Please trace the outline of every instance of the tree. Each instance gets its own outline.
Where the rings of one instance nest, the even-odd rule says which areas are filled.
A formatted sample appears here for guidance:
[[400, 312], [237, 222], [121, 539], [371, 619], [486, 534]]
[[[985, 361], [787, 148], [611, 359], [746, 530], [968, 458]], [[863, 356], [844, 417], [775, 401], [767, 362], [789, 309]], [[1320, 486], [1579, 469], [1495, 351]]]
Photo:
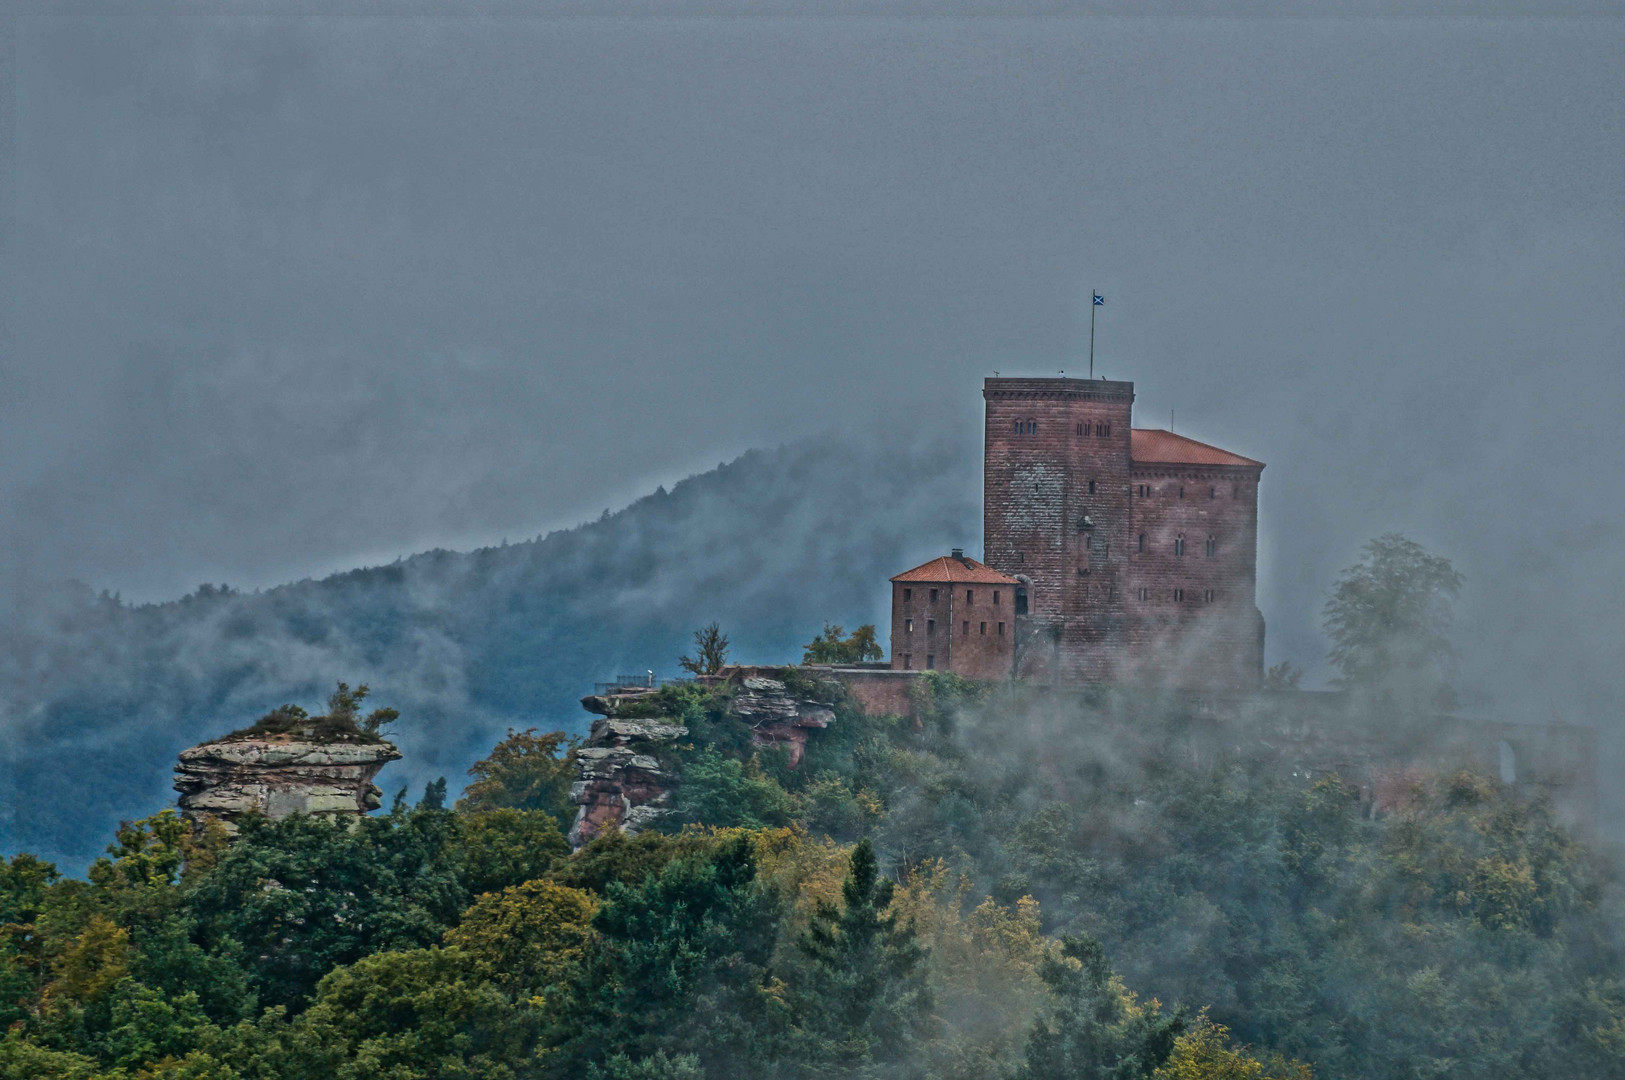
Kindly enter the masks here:
[[693, 636], [698, 657], [682, 656], [678, 660], [680, 668], [697, 676], [709, 676], [717, 674], [727, 662], [729, 639], [720, 630], [719, 623], [714, 622], [694, 632]]
[[1452, 621], [1452, 605], [1463, 581], [1446, 558], [1433, 555], [1401, 534], [1389, 533], [1365, 544], [1361, 561], [1343, 570], [1323, 608], [1323, 625], [1334, 646], [1328, 656], [1340, 670], [1337, 685], [1447, 707], [1451, 704], [1448, 669], [1455, 652], [1445, 635]]
[[469, 775], [475, 778], [456, 804], [456, 810], [463, 814], [500, 809], [537, 810], [550, 813], [562, 829], [568, 828], [574, 816], [575, 807], [569, 801], [569, 790], [576, 777], [574, 756], [579, 740], [557, 731], [538, 735], [534, 728], [519, 732], [509, 729], [507, 737], [490, 752], [489, 756], [470, 767]]
[[534, 1074], [543, 1021], [539, 1010], [529, 1001], [515, 1001], [474, 972], [467, 957], [454, 947], [377, 953], [323, 977], [311, 1008], [297, 1023], [308, 1041], [327, 1048], [336, 1066], [324, 1074], [366, 1080], [509, 1080]]
[[1053, 1005], [1048, 1016], [1038, 1019], [1029, 1035], [1024, 1063], [1016, 1072], [1017, 1080], [1143, 1080], [1152, 1076], [1169, 1058], [1186, 1023], [1182, 1009], [1165, 1015], [1155, 1001], [1140, 1005], [1113, 974], [1102, 947], [1094, 938], [1065, 935], [1058, 954], [1045, 960], [1039, 974], [1051, 992]]
[[600, 946], [558, 1011], [570, 1029], [560, 1045], [559, 1075], [580, 1075], [589, 1064], [605, 1064], [610, 1075], [617, 1075], [612, 1055], [623, 1054], [632, 1062], [662, 1053], [675, 1057], [698, 1055], [704, 1076], [759, 1075], [778, 1047], [776, 1018], [782, 986], [770, 970], [783, 908], [777, 891], [760, 879], [750, 835], [734, 835], [670, 862], [636, 888], [612, 882], [593, 924], [601, 936]]
[[542, 877], [571, 853], [569, 845], [553, 815], [537, 810], [504, 809], [459, 815], [457, 853], [459, 878], [470, 893], [476, 895], [497, 891]]
[[1287, 1060], [1277, 1054], [1262, 1060], [1253, 1056], [1245, 1048], [1233, 1048], [1228, 1041], [1229, 1029], [1209, 1020], [1204, 1015], [1199, 1017], [1195, 1025], [1176, 1039], [1171, 1056], [1154, 1075], [1154, 1080], [1313, 1080], [1311, 1067], [1300, 1062]]
[[899, 925], [899, 913], [892, 909], [895, 882], [881, 877], [872, 843], [866, 838], [855, 846], [841, 891], [842, 907], [820, 901], [798, 943], [809, 962], [810, 994], [804, 1003], [805, 1031], [811, 1038], [807, 1053], [814, 1059], [830, 1059], [840, 1066], [861, 1066], [883, 1060], [907, 1060], [929, 1021], [933, 1002], [923, 977], [924, 950], [917, 942], [913, 924]]
[[788, 824], [793, 806], [793, 800], [773, 778], [764, 775], [754, 761], [747, 763], [723, 756], [707, 748], [684, 768], [676, 799], [680, 822], [729, 827], [761, 828]]
[[1264, 676], [1263, 684], [1265, 689], [1278, 691], [1297, 690], [1304, 672], [1289, 661], [1283, 661], [1268, 668]]
[[584, 891], [538, 880], [482, 896], [463, 915], [460, 925], [446, 934], [446, 944], [459, 948], [468, 956], [477, 974], [524, 998], [542, 994], [578, 971], [598, 937], [590, 923], [599, 906], [595, 896]]
[[826, 623], [821, 633], [805, 646], [802, 664], [849, 664], [881, 659], [885, 654], [877, 640], [876, 627], [872, 624], [865, 624], [846, 636], [843, 625]]
[[203, 943], [212, 947], [242, 946], [262, 1003], [299, 1007], [325, 973], [382, 949], [404, 949], [436, 943], [469, 901], [457, 875], [457, 823], [453, 815], [431, 811], [401, 812], [390, 817], [362, 819], [350, 826], [300, 814], [273, 821], [252, 814], [243, 821], [241, 834], [216, 865], [185, 892], [190, 915], [199, 921]]

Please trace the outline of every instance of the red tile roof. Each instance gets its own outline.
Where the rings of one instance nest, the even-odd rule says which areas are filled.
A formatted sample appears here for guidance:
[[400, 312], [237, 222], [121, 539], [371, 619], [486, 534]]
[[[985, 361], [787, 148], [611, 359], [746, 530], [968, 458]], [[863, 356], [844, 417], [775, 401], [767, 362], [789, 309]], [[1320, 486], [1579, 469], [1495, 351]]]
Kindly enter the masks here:
[[978, 561], [968, 558], [945, 557], [937, 558], [891, 578], [893, 582], [971, 583], [1001, 584], [1015, 586], [1021, 584], [1017, 580], [998, 572]]
[[1163, 429], [1131, 429], [1131, 458], [1134, 463], [1161, 463], [1264, 467], [1264, 463], [1235, 454]]

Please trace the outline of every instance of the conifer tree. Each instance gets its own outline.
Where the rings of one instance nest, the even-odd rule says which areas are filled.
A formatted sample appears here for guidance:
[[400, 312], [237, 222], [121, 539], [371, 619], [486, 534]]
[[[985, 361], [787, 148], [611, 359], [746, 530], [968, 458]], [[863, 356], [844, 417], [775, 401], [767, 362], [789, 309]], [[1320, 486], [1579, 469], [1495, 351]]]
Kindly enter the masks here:
[[809, 1056], [849, 1067], [860, 1067], [874, 1062], [907, 1059], [912, 1042], [928, 1027], [932, 1001], [922, 970], [926, 952], [917, 941], [913, 924], [899, 925], [899, 913], [892, 909], [894, 882], [880, 876], [873, 845], [867, 837], [854, 848], [842, 890], [842, 907], [820, 902], [798, 944], [809, 961], [811, 992], [805, 1005], [805, 1032], [812, 1037]]

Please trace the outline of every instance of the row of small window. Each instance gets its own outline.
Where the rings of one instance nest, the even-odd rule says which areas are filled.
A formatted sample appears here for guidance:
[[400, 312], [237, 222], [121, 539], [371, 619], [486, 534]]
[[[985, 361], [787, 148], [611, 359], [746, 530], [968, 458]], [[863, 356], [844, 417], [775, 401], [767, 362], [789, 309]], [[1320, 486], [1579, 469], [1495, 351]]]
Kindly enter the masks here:
[[[975, 590], [967, 589], [965, 593], [965, 604], [971, 607], [974, 603]], [[934, 604], [938, 601], [938, 589], [932, 587], [929, 591], [929, 603]], [[903, 592], [903, 603], [909, 603], [912, 599], [912, 588], [904, 587]], [[1000, 590], [992, 590], [992, 604], [996, 606], [1000, 605]]]
[[[1137, 484], [1135, 490], [1135, 495], [1143, 499], [1151, 496], [1153, 492], [1152, 486], [1148, 484]], [[1233, 484], [1230, 498], [1240, 498], [1240, 484]], [[1177, 498], [1183, 500], [1186, 496], [1185, 486], [1180, 484], [1177, 488]], [[1209, 499], [1217, 499], [1217, 485], [1209, 485]], [[1091, 480], [1090, 487], [1091, 494], [1095, 489]]]
[[[1209, 534], [1204, 541], [1204, 555], [1211, 558], [1217, 554], [1217, 541], [1215, 536]], [[1174, 543], [1174, 556], [1183, 557], [1185, 553], [1186, 541], [1184, 534], [1180, 533], [1176, 537]], [[1146, 549], [1146, 534], [1140, 533], [1137, 538], [1136, 553], [1144, 553]]]
[[[903, 668], [909, 670], [913, 670], [912, 654], [905, 653], [903, 659]], [[927, 671], [935, 668], [934, 659], [934, 654], [927, 654], [925, 667]]]
[[[926, 637], [935, 636], [936, 619], [927, 619], [926, 624]], [[962, 636], [967, 637], [971, 635], [971, 622], [967, 620], [962, 620]], [[914, 618], [905, 619], [904, 632], [911, 635], [914, 631]], [[996, 631], [995, 636], [1005, 636], [1005, 623], [999, 620], [996, 624]], [[987, 636], [989, 623], [984, 621], [979, 623], [979, 636]]]
[[[1137, 590], [1137, 599], [1143, 602], [1147, 602], [1153, 599], [1152, 590], [1146, 587], [1142, 587]], [[1180, 603], [1185, 602], [1185, 588], [1176, 588], [1171, 590], [1170, 597], [1173, 602]], [[1202, 594], [1201, 599], [1202, 603], [1212, 603], [1216, 598], [1216, 591], [1212, 589], [1205, 589]]]
[[[1111, 433], [1111, 424], [1107, 422], [1083, 422], [1075, 424], [1075, 434], [1080, 437], [1088, 437], [1092, 435], [1097, 438], [1109, 438]], [[1012, 420], [1012, 431], [1017, 434], [1036, 434], [1038, 430], [1038, 421], [1032, 418]]]

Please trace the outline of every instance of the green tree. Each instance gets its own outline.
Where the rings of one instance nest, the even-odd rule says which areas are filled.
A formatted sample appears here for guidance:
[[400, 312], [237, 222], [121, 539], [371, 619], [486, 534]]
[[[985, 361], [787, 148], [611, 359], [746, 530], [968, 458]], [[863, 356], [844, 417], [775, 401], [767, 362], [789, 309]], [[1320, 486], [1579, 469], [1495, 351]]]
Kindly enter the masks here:
[[458, 880], [455, 819], [445, 812], [402, 812], [387, 817], [363, 819], [351, 826], [298, 814], [276, 821], [252, 816], [244, 820], [241, 834], [216, 866], [187, 891], [187, 904], [206, 946], [242, 945], [263, 1003], [299, 1007], [324, 973], [381, 949], [435, 944], [467, 904], [468, 893]]
[[458, 815], [457, 874], [469, 893], [476, 895], [500, 890], [542, 877], [570, 854], [569, 844], [552, 814], [539, 810], [522, 810], [506, 808]]
[[842, 625], [826, 623], [821, 633], [805, 646], [802, 664], [848, 664], [882, 659], [884, 652], [878, 642], [876, 628], [872, 623], [860, 627], [847, 636]]
[[760, 828], [788, 824], [793, 806], [792, 798], [774, 779], [763, 774], [754, 762], [742, 762], [706, 748], [684, 767], [676, 796], [677, 822], [729, 827]]
[[599, 904], [590, 893], [544, 881], [533, 881], [482, 896], [463, 915], [460, 925], [447, 933], [446, 944], [461, 949], [481, 976], [504, 987], [508, 992], [527, 997], [541, 994], [579, 972], [598, 936], [591, 924]]
[[750, 837], [739, 834], [673, 860], [637, 888], [612, 883], [594, 922], [602, 943], [559, 1011], [566, 1023], [560, 1048], [560, 1069], [582, 1071], [589, 1063], [604, 1066], [611, 1054], [624, 1053], [633, 1062], [664, 1052], [670, 1056], [697, 1055], [707, 1075], [754, 1075], [778, 1047], [778, 984], [771, 967], [782, 907], [777, 891], [759, 879]]
[[1092, 938], [1067, 935], [1062, 941], [1059, 953], [1046, 959], [1039, 972], [1053, 999], [1048, 1015], [1038, 1019], [1029, 1035], [1024, 1061], [1015, 1073], [1017, 1080], [1146, 1080], [1168, 1061], [1186, 1024], [1182, 1009], [1164, 1015], [1155, 1001], [1140, 1005], [1113, 975], [1102, 946]]
[[1448, 672], [1455, 653], [1447, 637], [1462, 579], [1445, 557], [1433, 555], [1403, 535], [1388, 533], [1365, 544], [1360, 561], [1342, 571], [1323, 609], [1323, 626], [1334, 644], [1329, 656], [1340, 672], [1336, 682], [1344, 688], [1370, 691], [1443, 708], [1452, 704]]
[[696, 631], [693, 635], [697, 657], [681, 656], [678, 661], [680, 668], [697, 676], [709, 676], [717, 674], [727, 662], [729, 639], [721, 631], [718, 623], [712, 623]]
[[563, 830], [568, 828], [576, 810], [569, 800], [569, 790], [576, 777], [575, 753], [580, 741], [559, 731], [537, 735], [535, 728], [519, 732], [509, 729], [507, 737], [493, 748], [488, 757], [476, 762], [468, 771], [473, 780], [456, 804], [456, 811], [464, 814], [499, 809], [535, 810], [549, 813]]
[[892, 909], [895, 882], [881, 876], [872, 844], [866, 837], [854, 847], [841, 891], [841, 907], [820, 901], [798, 943], [808, 962], [808, 987], [802, 1011], [807, 1054], [814, 1060], [826, 1060], [845, 1068], [864, 1067], [876, 1062], [908, 1060], [914, 1043], [929, 1029], [932, 999], [923, 977], [924, 950], [917, 941], [913, 925], [899, 925], [899, 914]]

